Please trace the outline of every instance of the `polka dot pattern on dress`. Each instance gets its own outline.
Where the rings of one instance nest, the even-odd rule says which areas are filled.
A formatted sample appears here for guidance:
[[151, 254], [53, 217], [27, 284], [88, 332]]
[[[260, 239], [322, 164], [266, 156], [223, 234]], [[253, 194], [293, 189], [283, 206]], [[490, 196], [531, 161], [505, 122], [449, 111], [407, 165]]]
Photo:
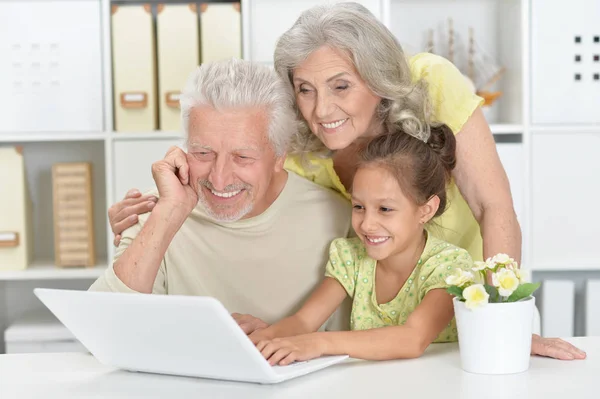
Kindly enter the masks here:
[[[387, 303], [377, 303], [377, 262], [368, 256], [364, 247], [359, 238], [334, 240], [330, 247], [330, 258], [326, 268], [326, 275], [336, 279], [353, 299], [351, 318], [351, 327], [354, 331], [393, 325], [403, 325], [430, 290], [446, 288], [445, 278], [457, 268], [468, 270], [473, 266], [472, 260], [466, 251], [429, 235], [424, 251], [414, 268], [401, 287], [387, 287], [386, 291], [398, 292], [396, 296]], [[455, 319], [440, 333], [435, 342], [455, 341], [457, 339]]]

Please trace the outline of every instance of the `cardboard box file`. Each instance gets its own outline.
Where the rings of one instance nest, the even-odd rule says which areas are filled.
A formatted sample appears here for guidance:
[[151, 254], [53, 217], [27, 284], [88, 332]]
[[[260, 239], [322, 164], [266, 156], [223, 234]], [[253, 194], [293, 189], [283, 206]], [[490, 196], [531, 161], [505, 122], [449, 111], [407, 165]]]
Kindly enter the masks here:
[[237, 58], [242, 58], [241, 25], [241, 20], [240, 3], [203, 3], [200, 8], [201, 12], [201, 62], [217, 61], [234, 57]]
[[59, 163], [53, 165], [52, 171], [53, 191], [54, 219], [55, 249], [55, 265], [60, 266], [95, 266], [95, 260], [91, 171], [91, 163]]
[[0, 147], [0, 270], [22, 270], [27, 268], [31, 262], [33, 250], [32, 241], [32, 207], [28, 188], [23, 155], [21, 147]]
[[199, 64], [199, 36], [197, 6], [193, 4], [158, 4], [157, 9], [157, 43], [158, 65], [159, 105], [159, 128], [163, 131], [181, 131], [179, 99], [180, 92], [190, 74]]
[[155, 43], [153, 19], [150, 5], [112, 5], [112, 43], [114, 94], [114, 116], [115, 130], [120, 132], [143, 131], [154, 131], [157, 127]]

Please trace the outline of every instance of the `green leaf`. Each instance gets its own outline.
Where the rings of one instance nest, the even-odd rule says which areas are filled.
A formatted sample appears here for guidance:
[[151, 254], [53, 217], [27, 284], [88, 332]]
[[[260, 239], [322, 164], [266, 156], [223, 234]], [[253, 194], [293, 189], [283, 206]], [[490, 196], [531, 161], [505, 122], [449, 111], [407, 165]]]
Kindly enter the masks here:
[[447, 292], [451, 295], [455, 296], [460, 300], [464, 299], [463, 298], [462, 294], [464, 289], [457, 286], [450, 286], [447, 288]]
[[539, 287], [541, 283], [525, 283], [521, 285], [508, 297], [507, 302], [515, 302], [528, 297], [532, 295]]
[[490, 296], [489, 301], [490, 303], [494, 302], [498, 302], [499, 296], [497, 288], [491, 285], [485, 284], [484, 283], [484, 287], [486, 291], [489, 295]]

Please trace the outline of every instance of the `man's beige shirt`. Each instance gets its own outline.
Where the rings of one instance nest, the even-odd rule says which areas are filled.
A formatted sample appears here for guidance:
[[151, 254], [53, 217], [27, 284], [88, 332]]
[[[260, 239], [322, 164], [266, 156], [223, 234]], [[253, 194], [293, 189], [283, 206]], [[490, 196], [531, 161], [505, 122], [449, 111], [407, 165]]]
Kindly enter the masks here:
[[[197, 205], [174, 238], [163, 259], [153, 289], [154, 294], [209, 296], [217, 298], [230, 312], [249, 313], [270, 323], [292, 314], [303, 302], [324, 277], [329, 246], [333, 239], [347, 236], [350, 231], [351, 205], [337, 192], [320, 186], [289, 171], [287, 183], [277, 199], [266, 211], [255, 217], [234, 222], [218, 222], [208, 216], [201, 204]], [[114, 269], [110, 267], [89, 289], [95, 291], [134, 292], [115, 276]], [[123, 233], [121, 242], [115, 253], [115, 260], [125, 251], [141, 230], [149, 214], [140, 215], [138, 224], [128, 229]]]

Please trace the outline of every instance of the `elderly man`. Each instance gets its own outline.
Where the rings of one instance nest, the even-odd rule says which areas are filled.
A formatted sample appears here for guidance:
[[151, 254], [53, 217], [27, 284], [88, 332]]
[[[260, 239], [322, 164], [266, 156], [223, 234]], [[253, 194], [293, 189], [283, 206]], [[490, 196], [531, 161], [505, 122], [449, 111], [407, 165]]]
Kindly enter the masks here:
[[[164, 159], [153, 164], [152, 171], [157, 188], [158, 201], [152, 212], [139, 216], [139, 223], [123, 232], [112, 266], [89, 289], [102, 291], [214, 296], [231, 312], [248, 313], [269, 324], [293, 313], [322, 278], [329, 244], [334, 238], [346, 236], [350, 228], [350, 205], [338, 194], [283, 169], [287, 145], [296, 128], [291, 98], [275, 73], [267, 67], [241, 60], [203, 64], [191, 75], [181, 96], [182, 122], [187, 134], [187, 153], [176, 147], [170, 149]], [[260, 326], [260, 320], [249, 317], [250, 323], [244, 328], [248, 333]]]

